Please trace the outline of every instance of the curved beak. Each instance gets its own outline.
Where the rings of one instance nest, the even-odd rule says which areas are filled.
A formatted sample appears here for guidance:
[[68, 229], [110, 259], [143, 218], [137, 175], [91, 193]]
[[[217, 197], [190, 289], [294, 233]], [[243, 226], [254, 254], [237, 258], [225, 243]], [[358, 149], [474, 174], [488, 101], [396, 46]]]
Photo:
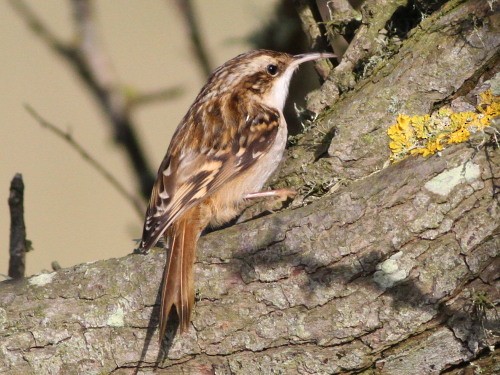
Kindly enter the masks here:
[[291, 64], [292, 66], [297, 67], [302, 63], [304, 62], [316, 60], [321, 59], [332, 58], [336, 57], [336, 55], [332, 53], [320, 52], [313, 52], [311, 53], [301, 54], [293, 56], [293, 60]]

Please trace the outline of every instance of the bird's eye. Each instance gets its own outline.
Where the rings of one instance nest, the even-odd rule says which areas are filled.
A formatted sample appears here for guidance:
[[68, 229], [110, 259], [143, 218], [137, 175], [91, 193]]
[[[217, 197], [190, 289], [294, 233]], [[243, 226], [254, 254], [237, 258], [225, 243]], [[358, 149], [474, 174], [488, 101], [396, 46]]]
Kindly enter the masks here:
[[278, 72], [278, 66], [273, 64], [269, 64], [266, 69], [268, 74], [272, 75], [270, 76], [275, 76]]

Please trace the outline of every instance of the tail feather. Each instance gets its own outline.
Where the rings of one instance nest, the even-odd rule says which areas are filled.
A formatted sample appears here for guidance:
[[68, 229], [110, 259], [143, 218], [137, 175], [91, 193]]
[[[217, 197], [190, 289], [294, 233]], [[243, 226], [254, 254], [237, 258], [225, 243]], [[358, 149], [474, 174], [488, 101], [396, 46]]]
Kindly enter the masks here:
[[181, 333], [186, 332], [189, 327], [190, 317], [194, 304], [194, 274], [193, 269], [196, 256], [196, 244], [203, 228], [202, 227], [199, 218], [199, 209], [196, 207], [190, 210], [179, 219], [175, 221], [166, 233], [170, 240], [169, 253], [165, 269], [161, 297], [160, 326], [160, 341], [163, 339], [172, 307], [175, 307], [179, 322]]

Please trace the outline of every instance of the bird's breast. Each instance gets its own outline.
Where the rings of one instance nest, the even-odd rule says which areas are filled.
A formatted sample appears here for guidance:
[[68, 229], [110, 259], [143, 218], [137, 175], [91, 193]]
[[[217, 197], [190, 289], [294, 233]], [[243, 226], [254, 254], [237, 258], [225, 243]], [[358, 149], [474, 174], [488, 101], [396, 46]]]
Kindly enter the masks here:
[[242, 171], [240, 175], [229, 182], [217, 192], [209, 198], [206, 202], [212, 209], [212, 218], [210, 221], [211, 226], [218, 226], [234, 218], [240, 211], [243, 198], [246, 194], [259, 192], [269, 178], [279, 165], [286, 145], [287, 137], [287, 127], [286, 122], [282, 120], [279, 126], [278, 131], [273, 144], [266, 154], [262, 155], [248, 170]]
[[244, 194], [246, 194], [260, 191], [273, 172], [275, 171], [281, 161], [286, 144], [287, 138], [287, 127], [286, 123], [283, 119], [279, 126], [277, 135], [273, 144], [267, 153], [260, 158], [251, 168], [253, 177], [246, 188]]

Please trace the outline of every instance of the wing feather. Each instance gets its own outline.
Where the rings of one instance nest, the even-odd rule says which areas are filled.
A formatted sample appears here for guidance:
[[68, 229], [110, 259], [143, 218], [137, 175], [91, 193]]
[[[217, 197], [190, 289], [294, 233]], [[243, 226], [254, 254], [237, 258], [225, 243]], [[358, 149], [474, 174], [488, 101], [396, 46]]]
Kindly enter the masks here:
[[[149, 249], [155, 244], [169, 226], [181, 215], [196, 204], [218, 190], [222, 185], [236, 177], [243, 171], [248, 169], [268, 151], [274, 143], [280, 124], [280, 112], [263, 105], [258, 105], [251, 108], [246, 115], [239, 116], [238, 130], [232, 140], [223, 145], [220, 139], [214, 140], [214, 145], [221, 145], [221, 148], [205, 147], [202, 153], [200, 147], [193, 149], [184, 149], [180, 152], [173, 152], [180, 149], [174, 146], [191, 144], [184, 137], [193, 133], [188, 131], [182, 132], [185, 124], [175, 133], [168, 151], [159, 169], [157, 177], [146, 214], [141, 245], [142, 249]], [[193, 124], [193, 126], [200, 126], [203, 124]]]

